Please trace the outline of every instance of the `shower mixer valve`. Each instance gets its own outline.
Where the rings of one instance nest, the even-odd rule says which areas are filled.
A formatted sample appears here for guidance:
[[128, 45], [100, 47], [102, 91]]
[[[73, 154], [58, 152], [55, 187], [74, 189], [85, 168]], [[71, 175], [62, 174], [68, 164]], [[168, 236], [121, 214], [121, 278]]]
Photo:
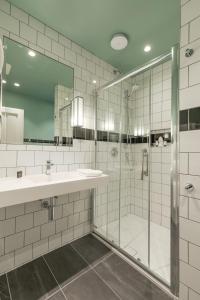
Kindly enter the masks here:
[[185, 188], [186, 191], [190, 193], [191, 192], [194, 190], [194, 185], [191, 183], [186, 183]]

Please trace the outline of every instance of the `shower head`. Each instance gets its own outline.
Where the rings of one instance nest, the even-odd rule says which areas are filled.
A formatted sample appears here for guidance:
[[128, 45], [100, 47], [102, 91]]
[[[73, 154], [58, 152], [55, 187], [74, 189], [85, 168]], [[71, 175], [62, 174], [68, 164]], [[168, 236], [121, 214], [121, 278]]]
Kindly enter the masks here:
[[128, 98], [130, 98], [132, 96], [133, 92], [134, 92], [139, 89], [139, 85], [135, 84], [133, 84], [131, 90], [129, 94], [128, 90], [126, 91], [125, 91]]
[[0, 39], [0, 75], [1, 75], [3, 67], [4, 61], [4, 53], [3, 46], [1, 38]]
[[139, 85], [135, 84], [132, 86], [132, 88], [130, 93], [130, 97], [131, 96], [133, 92], [139, 89]]

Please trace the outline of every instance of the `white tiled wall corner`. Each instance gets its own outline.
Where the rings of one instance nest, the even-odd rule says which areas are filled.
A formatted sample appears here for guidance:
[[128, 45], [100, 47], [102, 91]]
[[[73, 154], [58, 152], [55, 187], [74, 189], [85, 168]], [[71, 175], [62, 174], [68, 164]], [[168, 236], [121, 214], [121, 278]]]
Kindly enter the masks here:
[[[180, 132], [180, 195], [180, 235], [181, 239], [180, 246], [180, 300], [195, 300], [200, 299], [200, 290], [199, 286], [200, 278], [200, 263], [199, 259], [200, 251], [200, 240], [199, 236], [200, 228], [200, 193], [199, 189], [200, 177], [200, 173], [199, 169], [200, 165], [200, 146], [199, 142], [200, 138], [200, 131], [197, 130]], [[200, 44], [200, 32], [199, 28], [200, 24], [200, 2], [197, 0], [181, 0], [181, 15], [182, 23], [181, 34], [181, 52], [180, 89], [180, 110], [187, 109], [200, 106], [200, 101], [199, 97], [200, 91], [200, 64], [199, 66], [200, 56], [199, 46]], [[191, 193], [186, 193], [184, 187], [186, 183], [192, 183], [196, 189]], [[186, 48], [193, 48], [195, 54], [188, 58], [184, 56]]]

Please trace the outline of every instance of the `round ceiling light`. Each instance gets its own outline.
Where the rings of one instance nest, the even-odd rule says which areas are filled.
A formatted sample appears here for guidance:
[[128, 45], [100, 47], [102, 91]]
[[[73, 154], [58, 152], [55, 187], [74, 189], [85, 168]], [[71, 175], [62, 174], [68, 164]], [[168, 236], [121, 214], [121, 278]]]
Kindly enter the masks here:
[[126, 48], [128, 44], [128, 39], [126, 35], [122, 33], [117, 33], [119, 34], [116, 34], [112, 37], [111, 42], [111, 47], [115, 50], [121, 50]]
[[146, 45], [144, 48], [145, 53], [146, 52], [150, 52], [151, 50], [151, 46], [150, 45]]

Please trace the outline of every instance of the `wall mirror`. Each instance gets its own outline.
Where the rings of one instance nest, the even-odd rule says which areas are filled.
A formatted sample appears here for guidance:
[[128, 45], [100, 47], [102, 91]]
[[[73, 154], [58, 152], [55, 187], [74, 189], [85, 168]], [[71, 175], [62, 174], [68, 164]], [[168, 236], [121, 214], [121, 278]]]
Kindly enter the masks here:
[[23, 143], [60, 144], [65, 145], [68, 139], [72, 140], [71, 112], [70, 109], [61, 109], [69, 106], [74, 96], [74, 73], [72, 68], [46, 56], [38, 52], [7, 38], [4, 38], [4, 49], [5, 59], [2, 77], [2, 84], [3, 90], [1, 114], [1, 132], [0, 130], [1, 143], [19, 144]]

